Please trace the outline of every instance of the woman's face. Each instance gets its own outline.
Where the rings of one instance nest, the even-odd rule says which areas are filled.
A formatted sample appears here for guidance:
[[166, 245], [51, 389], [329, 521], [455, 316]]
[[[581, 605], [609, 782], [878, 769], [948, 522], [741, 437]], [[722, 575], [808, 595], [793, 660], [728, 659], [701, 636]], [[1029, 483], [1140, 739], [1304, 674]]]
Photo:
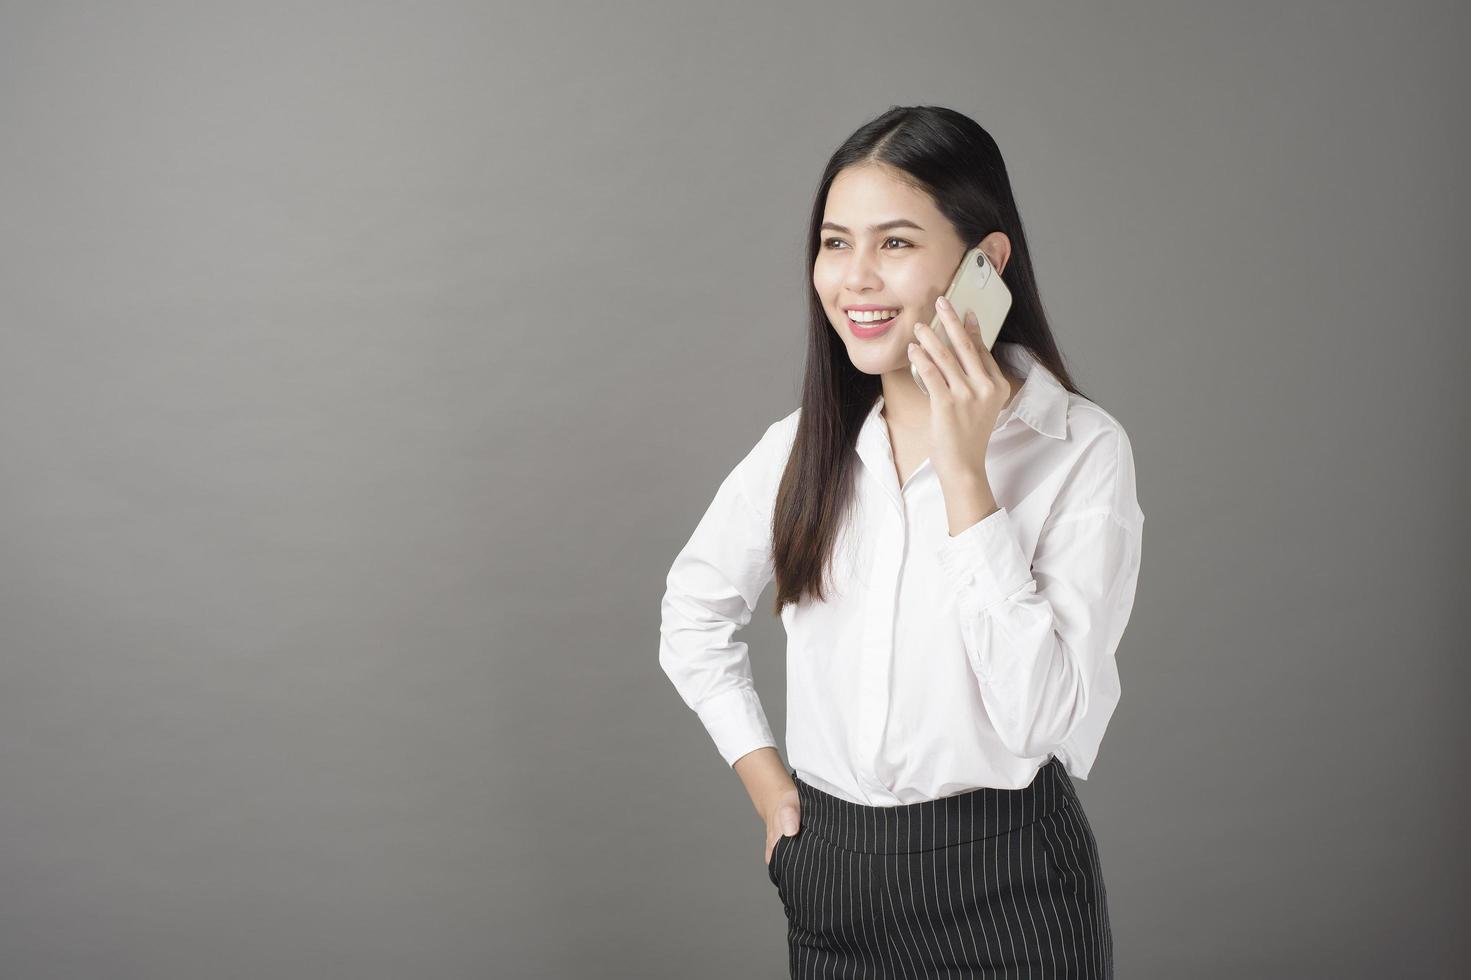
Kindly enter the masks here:
[[[935, 299], [944, 293], [968, 247], [926, 194], [893, 177], [890, 171], [875, 165], [858, 165], [841, 171], [830, 187], [826, 202], [819, 251], [813, 270], [813, 285], [854, 366], [868, 375], [909, 370], [908, 348], [917, 322], [929, 323], [935, 314]], [[892, 315], [887, 322], [869, 323], [864, 320]]]

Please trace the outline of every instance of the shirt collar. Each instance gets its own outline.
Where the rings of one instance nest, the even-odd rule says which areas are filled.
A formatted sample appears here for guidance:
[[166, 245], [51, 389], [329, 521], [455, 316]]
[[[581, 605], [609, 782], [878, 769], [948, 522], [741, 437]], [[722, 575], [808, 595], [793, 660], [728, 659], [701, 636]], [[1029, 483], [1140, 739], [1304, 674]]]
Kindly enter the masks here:
[[1068, 432], [1068, 390], [1026, 347], [1010, 342], [996, 343], [994, 353], [1025, 379], [1009, 409], [1002, 412], [998, 419], [998, 427], [1005, 424], [1013, 416], [1020, 419], [1039, 433], [1057, 439], [1066, 439]]

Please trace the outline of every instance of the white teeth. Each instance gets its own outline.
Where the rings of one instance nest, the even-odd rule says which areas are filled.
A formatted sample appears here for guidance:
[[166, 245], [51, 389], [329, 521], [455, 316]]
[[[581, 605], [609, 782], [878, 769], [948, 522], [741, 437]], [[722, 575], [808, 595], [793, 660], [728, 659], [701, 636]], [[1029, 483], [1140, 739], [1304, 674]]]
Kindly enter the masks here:
[[850, 311], [848, 314], [853, 321], [861, 323], [881, 321], [895, 317], [899, 311], [895, 309], [894, 310], [874, 311]]

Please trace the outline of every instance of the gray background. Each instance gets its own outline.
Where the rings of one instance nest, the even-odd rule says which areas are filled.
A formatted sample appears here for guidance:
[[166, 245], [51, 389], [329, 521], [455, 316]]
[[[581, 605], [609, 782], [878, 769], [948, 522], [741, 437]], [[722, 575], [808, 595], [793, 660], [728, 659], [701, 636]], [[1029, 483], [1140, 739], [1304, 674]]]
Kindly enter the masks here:
[[[892, 104], [949, 104], [991, 128], [1006, 156], [1058, 338], [1083, 387], [1130, 430], [1147, 521], [1140, 595], [1119, 656], [1125, 694], [1083, 797], [1101, 847], [1121, 977], [1444, 977], [1467, 969], [1466, 795], [1465, 480], [1467, 12], [1454, 4], [788, 4], [6, 4], [0, 11], [0, 435], [0, 654], [0, 972], [8, 978], [784, 977], [786, 921], [761, 863], [763, 829], [740, 785], [656, 663], [662, 577], [721, 479], [770, 423], [796, 407], [805, 321], [804, 221], [822, 164], [845, 134]], [[777, 736], [784, 730], [783, 635], [767, 594], [745, 637]]]

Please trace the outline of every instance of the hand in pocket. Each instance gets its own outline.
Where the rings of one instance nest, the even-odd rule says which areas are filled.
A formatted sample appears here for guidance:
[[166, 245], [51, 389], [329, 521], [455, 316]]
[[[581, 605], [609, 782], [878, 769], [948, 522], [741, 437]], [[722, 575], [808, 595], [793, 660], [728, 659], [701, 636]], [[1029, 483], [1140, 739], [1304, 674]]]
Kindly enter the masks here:
[[800, 804], [797, 789], [793, 785], [790, 789], [782, 791], [771, 807], [766, 820], [765, 864], [770, 867], [778, 841], [784, 836], [796, 835], [800, 827]]

